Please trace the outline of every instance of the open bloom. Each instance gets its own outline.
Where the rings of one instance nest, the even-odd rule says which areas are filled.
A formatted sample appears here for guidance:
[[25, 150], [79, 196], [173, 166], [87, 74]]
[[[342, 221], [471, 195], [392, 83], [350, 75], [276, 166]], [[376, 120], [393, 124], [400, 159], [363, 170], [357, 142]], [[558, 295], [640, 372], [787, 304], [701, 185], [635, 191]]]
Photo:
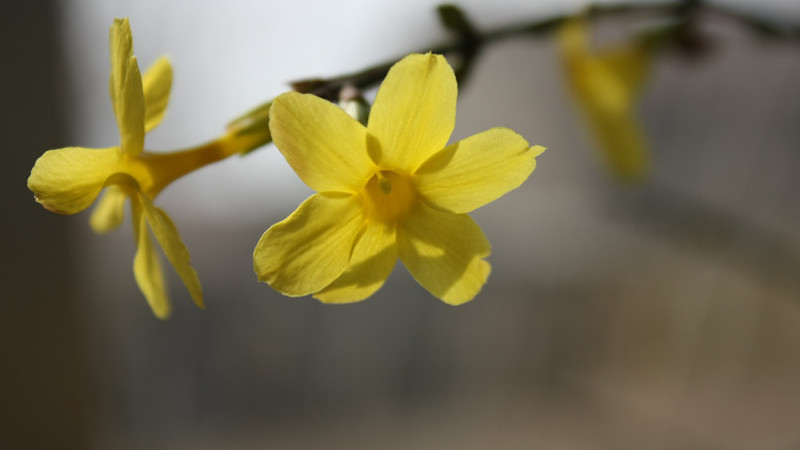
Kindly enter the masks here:
[[202, 291], [196, 272], [191, 266], [188, 252], [170, 218], [152, 202], [156, 195], [173, 181], [205, 165], [263, 144], [269, 133], [229, 133], [217, 140], [197, 148], [169, 154], [150, 153], [144, 150], [144, 135], [160, 122], [166, 110], [172, 81], [172, 70], [169, 61], [162, 57], [142, 77], [133, 50], [131, 30], [127, 19], [116, 19], [110, 30], [110, 54], [111, 58], [110, 95], [120, 134], [120, 146], [98, 149], [71, 147], [47, 151], [35, 162], [27, 186], [34, 192], [36, 200], [48, 210], [63, 214], [73, 214], [88, 208], [105, 187], [106, 192], [91, 216], [90, 223], [95, 231], [102, 233], [117, 227], [122, 221], [125, 200], [130, 198], [134, 232], [138, 247], [134, 262], [135, 279], [157, 317], [164, 318], [171, 312], [160, 262], [148, 232], [148, 226], [198, 306], [203, 307]]
[[275, 98], [270, 114], [270, 129], [275, 143], [300, 178], [317, 192], [300, 205], [288, 218], [272, 226], [262, 236], [254, 251], [254, 269], [260, 279], [288, 296], [312, 295], [323, 302], [340, 303], [363, 300], [381, 287], [399, 257], [416, 280], [432, 294], [450, 304], [461, 304], [475, 297], [491, 272], [486, 260], [491, 248], [481, 229], [466, 213], [490, 202], [520, 185], [534, 171], [535, 159], [545, 148], [531, 146], [520, 136], [507, 128], [494, 128], [447, 146], [455, 121], [457, 86], [453, 70], [441, 55], [408, 55], [390, 70], [377, 95], [366, 127], [333, 104], [312, 95], [290, 92]]
[[569, 86], [601, 150], [606, 163], [615, 175], [625, 181], [637, 181], [648, 175], [651, 164], [651, 153], [642, 129], [636, 115], [636, 101], [646, 78], [650, 62], [651, 51], [643, 42], [636, 40], [628, 41], [620, 45], [600, 50], [591, 49], [590, 34], [585, 18], [577, 17], [567, 21], [560, 30], [559, 38]]

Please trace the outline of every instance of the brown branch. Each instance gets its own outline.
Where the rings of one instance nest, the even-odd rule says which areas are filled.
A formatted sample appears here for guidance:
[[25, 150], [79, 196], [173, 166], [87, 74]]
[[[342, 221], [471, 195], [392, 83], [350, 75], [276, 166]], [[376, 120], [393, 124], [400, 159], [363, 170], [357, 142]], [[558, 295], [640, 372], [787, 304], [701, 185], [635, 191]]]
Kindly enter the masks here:
[[[508, 39], [522, 36], [535, 37], [547, 36], [576, 14], [572, 13], [538, 20], [531, 23], [512, 25], [482, 33], [476, 29], [461, 10], [452, 5], [442, 5], [438, 9], [443, 24], [456, 35], [456, 41], [421, 50], [445, 55], [455, 62], [454, 67], [459, 83], [464, 82], [481, 49], [488, 45]], [[777, 23], [744, 11], [709, 3], [703, 0], [683, 0], [678, 2], [652, 5], [630, 4], [606, 5], [594, 5], [586, 12], [591, 18], [638, 13], [644, 13], [672, 17], [678, 25], [670, 30], [676, 43], [685, 42], [681, 37], [681, 33], [688, 33], [703, 14], [727, 17], [761, 35], [784, 39], [800, 39], [800, 26]], [[332, 101], [337, 100], [340, 90], [348, 85], [364, 90], [375, 86], [383, 80], [391, 67], [398, 61], [398, 58], [357, 72], [329, 78], [313, 78], [296, 81], [290, 84], [295, 91], [310, 93]]]

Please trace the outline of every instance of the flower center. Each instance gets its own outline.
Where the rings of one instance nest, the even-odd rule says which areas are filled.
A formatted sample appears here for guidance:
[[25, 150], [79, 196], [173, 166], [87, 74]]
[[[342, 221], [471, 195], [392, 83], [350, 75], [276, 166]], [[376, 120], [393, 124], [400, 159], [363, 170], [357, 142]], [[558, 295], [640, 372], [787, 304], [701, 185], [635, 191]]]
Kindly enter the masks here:
[[364, 195], [367, 214], [370, 219], [388, 223], [396, 223], [404, 221], [416, 205], [417, 194], [409, 177], [392, 171], [379, 171], [372, 176], [366, 185]]

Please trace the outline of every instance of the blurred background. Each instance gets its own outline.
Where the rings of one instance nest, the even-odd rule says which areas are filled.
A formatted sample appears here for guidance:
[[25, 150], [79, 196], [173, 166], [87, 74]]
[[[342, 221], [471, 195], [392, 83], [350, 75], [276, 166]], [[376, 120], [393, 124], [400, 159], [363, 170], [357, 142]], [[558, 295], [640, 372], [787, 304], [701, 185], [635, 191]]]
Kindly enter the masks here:
[[[117, 144], [118, 136], [108, 97], [108, 29], [114, 17], [130, 16], [136, 52], [142, 69], [162, 54], [170, 55], [175, 72], [169, 110], [161, 126], [147, 136], [146, 147], [156, 152], [184, 148], [217, 137], [229, 120], [286, 90], [289, 80], [351, 72], [450, 40], [430, 1], [265, 2], [44, 0], [3, 2], [0, 9], [4, 99], [1, 109], [7, 159], [0, 167], [8, 209], [3, 216], [3, 298], [0, 319], [0, 448], [177, 449], [255, 448], [404, 449], [800, 449], [800, 213], [796, 172], [800, 165], [800, 42], [762, 38], [734, 21], [715, 16], [703, 21], [711, 50], [694, 60], [668, 50], [657, 57], [638, 110], [655, 153], [651, 179], [640, 186], [621, 185], [605, 169], [568, 93], [557, 47], [553, 38], [515, 38], [487, 48], [461, 92], [454, 141], [497, 125], [511, 127], [532, 142], [549, 148], [524, 186], [472, 214], [493, 244], [492, 276], [476, 300], [455, 309], [430, 296], [399, 264], [383, 288], [365, 303], [327, 307], [310, 298], [289, 299], [258, 283], [252, 269], [252, 250], [264, 229], [287, 216], [310, 193], [271, 146], [199, 171], [168, 188], [156, 201], [176, 222], [203, 284], [207, 309], [197, 310], [172, 270], [168, 273], [175, 310], [168, 322], [155, 319], [131, 276], [134, 247], [130, 223], [108, 236], [95, 236], [88, 227], [88, 212], [67, 218], [47, 212], [36, 203], [24, 184], [34, 162], [46, 149], [75, 145], [100, 148]], [[474, 0], [459, 3], [480, 31], [545, 18], [578, 8], [579, 2]], [[795, 0], [718, 1], [782, 23], [800, 24], [800, 6]]]

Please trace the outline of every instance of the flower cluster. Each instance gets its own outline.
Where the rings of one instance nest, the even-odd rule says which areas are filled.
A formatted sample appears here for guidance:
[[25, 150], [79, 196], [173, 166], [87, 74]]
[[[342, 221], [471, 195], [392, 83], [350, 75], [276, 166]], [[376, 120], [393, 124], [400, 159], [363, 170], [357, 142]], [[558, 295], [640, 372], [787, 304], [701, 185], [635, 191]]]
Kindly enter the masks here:
[[252, 257], [257, 277], [289, 297], [311, 295], [327, 304], [362, 301], [381, 287], [399, 258], [422, 286], [446, 303], [456, 305], [471, 300], [488, 280], [490, 245], [479, 226], [466, 214], [518, 187], [530, 176], [544, 147], [532, 146], [518, 134], [506, 128], [494, 128], [448, 145], [455, 122], [457, 86], [453, 69], [440, 54], [411, 54], [394, 65], [384, 78], [365, 126], [335, 104], [314, 95], [289, 92], [233, 122], [221, 138], [199, 147], [172, 153], [154, 153], [144, 150], [144, 134], [158, 125], [166, 111], [173, 73], [168, 59], [162, 57], [141, 77], [133, 46], [128, 19], [116, 19], [110, 33], [111, 60], [110, 95], [120, 134], [119, 146], [101, 149], [71, 147], [47, 151], [36, 162], [27, 183], [37, 201], [50, 211], [70, 215], [87, 209], [106, 190], [90, 218], [91, 227], [101, 234], [117, 227], [122, 221], [125, 201], [129, 199], [137, 248], [133, 268], [136, 281], [157, 317], [168, 317], [170, 306], [159, 257], [151, 238], [150, 230], [197, 305], [203, 307], [202, 287], [176, 228], [165, 212], [155, 206], [153, 200], [167, 185], [199, 168], [235, 154], [243, 154], [272, 140], [302, 181], [317, 192], [286, 219], [270, 227], [259, 240]]

